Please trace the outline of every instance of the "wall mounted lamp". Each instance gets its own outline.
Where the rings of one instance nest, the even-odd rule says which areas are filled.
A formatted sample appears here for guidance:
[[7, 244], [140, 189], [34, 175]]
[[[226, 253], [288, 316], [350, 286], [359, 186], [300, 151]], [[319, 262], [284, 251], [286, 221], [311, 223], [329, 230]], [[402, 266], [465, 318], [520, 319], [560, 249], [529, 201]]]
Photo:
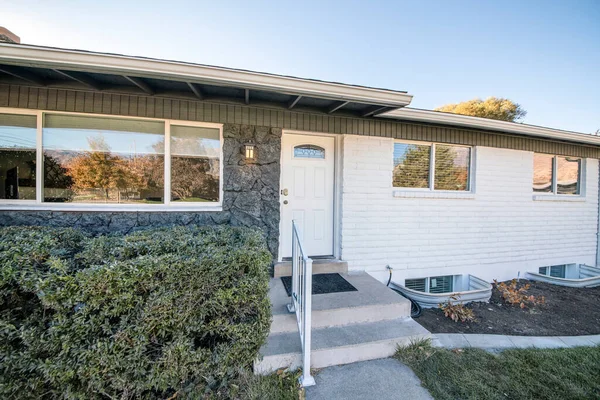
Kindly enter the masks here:
[[246, 161], [255, 161], [257, 156], [257, 152], [256, 145], [251, 141], [245, 143], [242, 147], [242, 152], [245, 156]]

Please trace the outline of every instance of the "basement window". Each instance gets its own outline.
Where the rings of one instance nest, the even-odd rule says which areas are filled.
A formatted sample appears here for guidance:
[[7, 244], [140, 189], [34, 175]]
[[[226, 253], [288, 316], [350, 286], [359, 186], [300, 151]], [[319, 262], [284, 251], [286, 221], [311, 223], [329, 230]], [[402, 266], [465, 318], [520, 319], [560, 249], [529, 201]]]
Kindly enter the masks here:
[[439, 276], [423, 278], [409, 279], [405, 279], [405, 287], [409, 289], [422, 292], [438, 294], [439, 293], [448, 293], [453, 291], [453, 276], [451, 275], [449, 276]]
[[560, 278], [565, 278], [566, 276], [566, 265], [553, 265], [555, 266], [550, 266], [540, 267], [539, 270], [539, 274], [544, 275]]

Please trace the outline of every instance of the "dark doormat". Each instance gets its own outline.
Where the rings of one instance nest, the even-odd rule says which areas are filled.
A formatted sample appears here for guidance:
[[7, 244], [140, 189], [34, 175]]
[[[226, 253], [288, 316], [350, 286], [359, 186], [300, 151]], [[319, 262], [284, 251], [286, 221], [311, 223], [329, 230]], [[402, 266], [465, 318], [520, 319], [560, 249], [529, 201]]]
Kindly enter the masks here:
[[[317, 274], [312, 276], [312, 291], [313, 295], [322, 294], [354, 291], [358, 290], [346, 280], [338, 273], [329, 273], [325, 274]], [[288, 296], [291, 296], [292, 286], [292, 277], [280, 277], [284, 286]]]

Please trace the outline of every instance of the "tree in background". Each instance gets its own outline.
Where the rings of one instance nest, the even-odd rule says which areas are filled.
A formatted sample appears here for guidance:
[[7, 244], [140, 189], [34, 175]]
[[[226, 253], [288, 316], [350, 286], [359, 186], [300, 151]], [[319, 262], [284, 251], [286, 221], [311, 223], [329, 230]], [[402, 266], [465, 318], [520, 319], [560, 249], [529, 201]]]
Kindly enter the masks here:
[[[206, 149], [198, 138], [184, 138], [172, 137], [171, 150], [171, 191], [172, 201], [217, 201], [219, 194], [219, 168], [218, 149]], [[164, 140], [152, 145], [156, 154], [137, 157], [129, 163], [130, 170], [142, 179], [142, 188], [163, 188], [164, 154]]]
[[110, 148], [102, 136], [95, 138], [88, 138], [88, 142], [91, 150], [87, 151], [73, 159], [69, 165], [68, 172], [73, 181], [73, 188], [78, 190], [93, 189], [102, 189], [106, 200], [109, 200], [110, 196], [109, 190], [115, 188], [121, 190], [129, 188], [134, 188], [139, 186], [139, 177], [135, 174], [131, 173], [124, 159], [120, 156], [111, 154]]
[[437, 145], [435, 152], [435, 190], [468, 190], [468, 166], [469, 160], [465, 152], [467, 148], [456, 148], [451, 146]]
[[44, 202], [65, 202], [73, 200], [73, 193], [72, 189], [73, 185], [73, 180], [69, 173], [68, 169], [56, 158], [48, 151], [45, 151], [43, 157], [44, 175]]
[[[435, 190], [468, 190], [468, 153], [459, 154], [461, 152], [452, 146], [437, 145], [435, 151]], [[413, 145], [406, 152], [401, 160], [398, 160], [393, 172], [393, 182], [395, 187], [425, 188], [429, 187], [429, 171], [431, 146]]]
[[171, 167], [171, 194], [174, 201], [187, 200], [200, 201], [204, 200], [209, 201], [217, 201], [219, 194], [219, 159], [218, 146], [212, 147], [205, 145], [211, 141], [196, 137], [184, 137], [172, 136], [171, 149], [172, 154]]
[[454, 104], [448, 104], [434, 109], [438, 111], [459, 114], [498, 120], [513, 122], [517, 122], [526, 116], [527, 112], [518, 104], [510, 100], [505, 98], [490, 97], [485, 100], [476, 99]]
[[219, 194], [219, 181], [218, 174], [210, 174], [210, 171], [215, 169], [215, 164], [218, 172], [218, 159], [212, 160], [205, 157], [172, 157], [171, 190], [172, 200], [183, 200], [193, 198], [197, 200], [201, 199], [209, 201], [217, 201]]
[[407, 150], [401, 159], [395, 160], [395, 166], [393, 172], [393, 185], [397, 187], [426, 188], [429, 186], [429, 171], [431, 150], [430, 146], [420, 145], [411, 145]]

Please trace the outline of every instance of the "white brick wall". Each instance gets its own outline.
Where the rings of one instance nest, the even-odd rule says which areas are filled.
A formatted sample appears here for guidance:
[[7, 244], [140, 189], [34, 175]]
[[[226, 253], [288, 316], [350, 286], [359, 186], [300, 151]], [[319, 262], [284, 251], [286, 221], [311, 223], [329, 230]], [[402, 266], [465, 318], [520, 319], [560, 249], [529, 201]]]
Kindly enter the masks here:
[[[539, 266], [567, 263], [582, 263], [595, 264], [598, 215], [598, 159], [585, 159], [585, 201], [535, 201], [532, 194], [533, 152], [480, 147], [475, 148], [475, 193], [462, 198], [414, 197], [395, 197], [393, 192], [401, 189], [392, 188], [393, 139], [344, 135], [342, 147], [342, 162], [341, 253], [342, 259], [348, 261], [350, 270], [365, 270], [381, 280], [387, 279], [386, 264], [394, 267], [394, 280], [399, 282], [406, 278], [448, 274], [470, 273], [487, 280], [512, 278], [527, 271], [535, 271]], [[405, 192], [396, 192], [396, 196], [404, 196]]]

